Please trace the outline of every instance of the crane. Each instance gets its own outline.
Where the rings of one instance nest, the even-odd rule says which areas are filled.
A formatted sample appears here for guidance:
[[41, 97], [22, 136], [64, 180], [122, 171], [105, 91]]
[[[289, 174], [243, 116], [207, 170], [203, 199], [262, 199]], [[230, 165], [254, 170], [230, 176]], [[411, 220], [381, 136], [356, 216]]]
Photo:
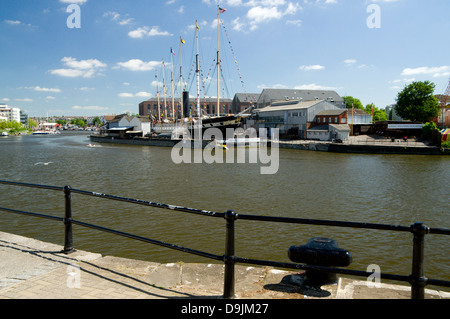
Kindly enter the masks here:
[[445, 128], [445, 109], [447, 105], [447, 102], [449, 98], [450, 92], [450, 80], [449, 78], [449, 82], [447, 87], [446, 90], [441, 98], [442, 117], [442, 128]]

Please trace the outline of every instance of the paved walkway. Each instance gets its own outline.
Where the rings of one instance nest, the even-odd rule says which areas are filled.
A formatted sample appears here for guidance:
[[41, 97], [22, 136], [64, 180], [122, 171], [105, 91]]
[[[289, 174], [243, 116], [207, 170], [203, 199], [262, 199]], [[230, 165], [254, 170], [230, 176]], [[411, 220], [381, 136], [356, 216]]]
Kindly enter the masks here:
[[[223, 291], [223, 278], [224, 266], [220, 264], [187, 264], [183, 263], [163, 264], [113, 257], [82, 251], [77, 251], [69, 255], [61, 254], [62, 246], [6, 233], [0, 232], [0, 299], [173, 299], [194, 299], [221, 298]], [[236, 265], [236, 299], [410, 299], [410, 287], [383, 284], [381, 288], [368, 288], [365, 281], [357, 281], [341, 277], [338, 284], [313, 289], [301, 287], [302, 277], [297, 273], [279, 270], [266, 267], [252, 267]], [[425, 298], [450, 299], [450, 293], [427, 290]]]

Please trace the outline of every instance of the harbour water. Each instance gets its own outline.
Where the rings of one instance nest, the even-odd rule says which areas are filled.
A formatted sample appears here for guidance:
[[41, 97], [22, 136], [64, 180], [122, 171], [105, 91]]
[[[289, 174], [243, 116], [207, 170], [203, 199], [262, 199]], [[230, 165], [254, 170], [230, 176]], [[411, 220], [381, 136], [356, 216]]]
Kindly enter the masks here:
[[[241, 214], [250, 214], [390, 224], [408, 226], [416, 222], [424, 222], [428, 227], [450, 228], [450, 205], [448, 191], [450, 176], [450, 156], [341, 154], [279, 149], [279, 171], [273, 175], [260, 175], [260, 164], [239, 163], [207, 164], [175, 164], [171, 159], [171, 148], [104, 144], [89, 148], [88, 134], [81, 132], [65, 132], [54, 136], [12, 136], [0, 139], [0, 179], [5, 180], [56, 186], [70, 185], [77, 189], [220, 212], [232, 209]], [[236, 255], [242, 257], [289, 262], [287, 252], [290, 245], [303, 245], [312, 237], [329, 237], [335, 239], [340, 247], [350, 250], [354, 260], [349, 268], [363, 270], [372, 264], [378, 265], [382, 272], [409, 275], [411, 271], [412, 235], [407, 233], [254, 222], [238, 220], [236, 224]], [[205, 217], [83, 196], [75, 193], [72, 197], [73, 218], [82, 221], [186, 247], [220, 255], [224, 254], [225, 240], [225, 220]], [[160, 262], [212, 262], [208, 259], [74, 226], [74, 248], [109, 255]], [[64, 193], [0, 185], [0, 206], [15, 209], [58, 216], [64, 216]], [[0, 212], [0, 230], [63, 245], [63, 226], [55, 222]], [[425, 273], [428, 278], [450, 280], [450, 249], [448, 236], [427, 235], [425, 249]]]

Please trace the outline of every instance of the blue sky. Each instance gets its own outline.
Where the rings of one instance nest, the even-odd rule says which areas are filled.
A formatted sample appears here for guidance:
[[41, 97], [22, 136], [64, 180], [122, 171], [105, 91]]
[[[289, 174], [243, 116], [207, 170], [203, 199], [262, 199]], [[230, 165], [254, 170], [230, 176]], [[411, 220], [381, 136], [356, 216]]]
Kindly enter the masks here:
[[[186, 41], [182, 50], [184, 82], [195, 96], [194, 67], [195, 20], [198, 20], [202, 83], [202, 96], [215, 97], [217, 93], [214, 77], [214, 60], [217, 48], [217, 2], [213, 0], [94, 0], [2, 0], [0, 14], [0, 102], [26, 110], [30, 116], [63, 115], [106, 115], [126, 112], [137, 113], [139, 103], [156, 95], [155, 74], [163, 82], [162, 60], [165, 61], [165, 79], [167, 94], [171, 94], [171, 47], [175, 53], [173, 57], [175, 96], [179, 95], [180, 57], [180, 36]], [[381, 108], [394, 103], [399, 90], [412, 81], [430, 80], [436, 84], [436, 95], [444, 92], [450, 77], [449, 45], [448, 41], [450, 1], [444, 0], [222, 0], [219, 5], [228, 11], [221, 14], [220, 40], [222, 67], [221, 96], [233, 98], [234, 93], [260, 93], [263, 88], [318, 89], [335, 89], [341, 96], [350, 95], [360, 99], [364, 105], [372, 103]], [[67, 20], [75, 12], [67, 9], [70, 4], [77, 4], [80, 9], [80, 28], [68, 28]]]

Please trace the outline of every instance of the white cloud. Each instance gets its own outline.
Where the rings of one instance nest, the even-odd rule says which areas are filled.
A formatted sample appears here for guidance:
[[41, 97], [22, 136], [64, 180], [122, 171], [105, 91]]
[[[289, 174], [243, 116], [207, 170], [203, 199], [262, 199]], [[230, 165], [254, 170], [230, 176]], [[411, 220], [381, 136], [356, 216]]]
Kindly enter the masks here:
[[33, 24], [28, 24], [21, 22], [23, 21], [17, 20], [3, 20], [3, 22], [9, 25], [14, 26], [23, 26], [31, 28], [36, 28], [36, 26], [31, 25]]
[[450, 76], [450, 66], [441, 66], [439, 67], [426, 67], [410, 68], [406, 68], [402, 71], [401, 75], [403, 76], [424, 75], [431, 75], [434, 77]]
[[27, 89], [31, 89], [38, 92], [47, 92], [60, 93], [61, 91], [61, 89], [57, 88], [42, 88], [39, 86], [35, 86], [37, 87], [27, 87]]
[[122, 98], [127, 98], [134, 97], [134, 95], [130, 93], [119, 93], [118, 96]]
[[[259, 27], [260, 24], [267, 23], [276, 20], [281, 20], [284, 16], [294, 15], [303, 8], [298, 3], [290, 2], [283, 0], [250, 0], [245, 2], [241, 0], [226, 0], [226, 6], [235, 7], [241, 6], [244, 7], [249, 7], [245, 17], [238, 17], [233, 20], [232, 24], [232, 28], [237, 31], [241, 31], [245, 32], [255, 30]], [[301, 25], [301, 20], [288, 20], [287, 24], [298, 26]]]
[[232, 26], [233, 30], [237, 31], [241, 31], [245, 30], [246, 25], [244, 24], [246, 23], [241, 22], [241, 18], [238, 17], [232, 21]]
[[283, 11], [280, 7], [285, 4], [285, 0], [281, 1], [272, 1], [267, 3], [271, 6], [263, 6], [259, 5], [251, 8], [247, 13], [247, 18], [249, 21], [251, 30], [255, 30], [259, 24], [268, 22], [272, 20], [279, 20], [285, 16], [290, 15], [294, 15], [300, 7], [298, 4], [288, 3], [287, 7]]
[[137, 97], [148, 98], [152, 96], [152, 94], [147, 92], [139, 92], [135, 94], [129, 93], [122, 93], [118, 94], [119, 97], [124, 98], [132, 98]]
[[321, 70], [325, 69], [325, 67], [321, 65], [304, 65], [300, 67], [301, 70], [306, 71], [317, 70]]
[[139, 27], [138, 29], [128, 32], [128, 36], [132, 38], [140, 38], [158, 36], [173, 36], [173, 34], [172, 34], [167, 31], [161, 31], [158, 26], [148, 27], [149, 26], [145, 26], [143, 27]]
[[120, 25], [127, 25], [131, 24], [134, 20], [133, 18], [127, 18], [125, 19], [121, 18], [121, 14], [118, 13], [113, 11], [109, 11], [105, 13], [104, 12], [103, 17], [111, 17], [111, 20], [116, 22]]
[[348, 59], [344, 60], [344, 63], [348, 65], [351, 65], [356, 63], [357, 61], [353, 59]]
[[20, 99], [15, 99], [15, 101], [20, 102], [33, 102], [33, 99], [27, 98], [18, 98]]
[[298, 19], [296, 20], [287, 20], [286, 23], [287, 25], [291, 25], [299, 27], [303, 26], [302, 25], [302, 20]]
[[57, 69], [49, 71], [52, 74], [57, 75], [65, 77], [78, 77], [91, 78], [95, 76], [99, 71], [107, 66], [107, 65], [96, 59], [80, 60], [79, 62], [77, 59], [70, 57], [64, 57], [61, 61], [69, 68], [63, 69]]
[[60, 0], [61, 3], [74, 4], [79, 4], [79, 5], [83, 4], [87, 2], [87, 0]]
[[137, 97], [151, 97], [152, 95], [152, 94], [147, 92], [141, 91], [143, 92], [139, 92], [134, 95]]
[[150, 71], [161, 65], [161, 61], [153, 61], [145, 62], [139, 59], [132, 59], [130, 60], [125, 62], [121, 62], [117, 63], [117, 67], [132, 71]]
[[22, 22], [18, 20], [4, 20], [4, 22], [10, 25], [18, 25], [22, 24]]

